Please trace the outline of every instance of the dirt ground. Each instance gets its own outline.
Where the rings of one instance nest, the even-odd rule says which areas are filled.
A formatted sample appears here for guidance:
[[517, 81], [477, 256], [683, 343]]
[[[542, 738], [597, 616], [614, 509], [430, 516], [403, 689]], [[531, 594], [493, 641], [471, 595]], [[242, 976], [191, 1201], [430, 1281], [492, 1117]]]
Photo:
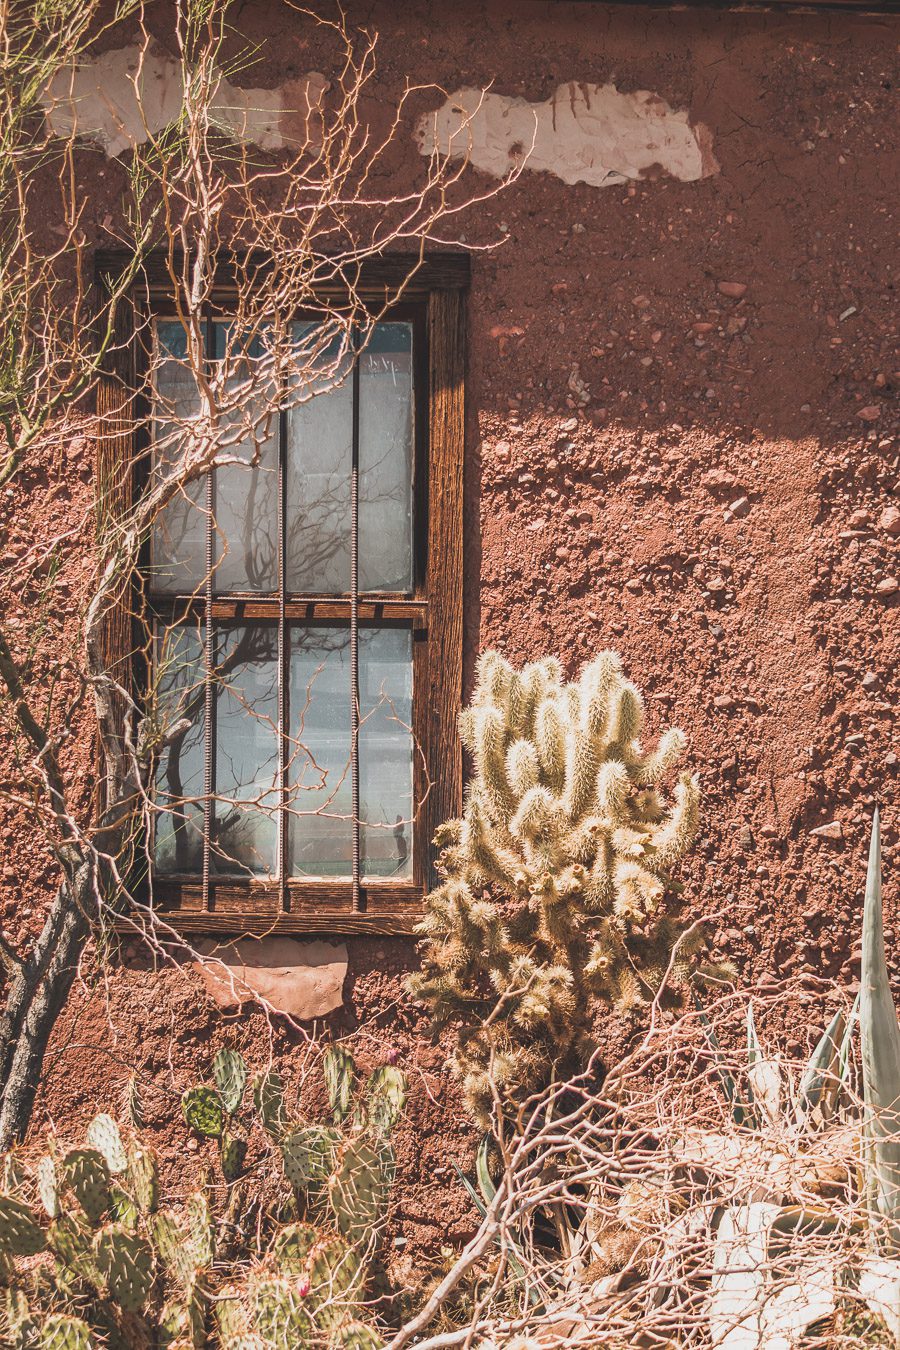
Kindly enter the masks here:
[[[708, 128], [721, 172], [694, 183], [661, 178], [601, 190], [530, 173], [461, 225], [471, 246], [502, 237], [501, 247], [472, 255], [467, 451], [466, 679], [478, 650], [496, 646], [516, 663], [554, 651], [572, 674], [601, 647], [614, 646], [647, 696], [651, 731], [680, 724], [704, 790], [702, 834], [682, 875], [690, 912], [711, 915], [718, 952], [736, 961], [743, 983], [791, 980], [795, 1000], [784, 1004], [787, 1050], [800, 1052], [808, 1037], [795, 997], [819, 1005], [820, 978], [851, 992], [857, 973], [865, 851], [873, 805], [884, 807], [887, 941], [899, 974], [896, 719], [900, 678], [900, 468], [898, 464], [897, 179], [896, 18], [661, 11], [526, 0], [395, 5], [375, 2], [348, 11], [380, 32], [378, 97], [389, 103], [408, 77], [450, 91], [470, 84], [539, 101], [568, 79], [652, 90]], [[128, 961], [75, 991], [55, 1039], [37, 1125], [113, 1107], [132, 1063], [150, 1083], [150, 1123], [174, 1168], [186, 1142], [169, 1095], [196, 1077], [226, 1034], [253, 1058], [304, 1056], [303, 1037], [248, 1012], [223, 1024], [182, 971], [153, 974]], [[401, 1137], [396, 1260], [408, 1275], [472, 1229], [474, 1216], [452, 1168], [471, 1164], [473, 1142], [439, 1047], [431, 1047], [402, 986], [416, 953], [407, 940], [351, 940], [345, 1007], [328, 1020], [330, 1033], [355, 1033], [360, 1059], [372, 1064], [394, 1049], [414, 1080], [411, 1109]], [[45, 590], [46, 640], [39, 663], [70, 638], [89, 573], [80, 554], [91, 508], [90, 446], [65, 446], [0, 504], [12, 528], [3, 562], [8, 620], [21, 623]], [[55, 878], [24, 809], [0, 820], [2, 908], [8, 931], [23, 938], [37, 927]], [[247, 3], [239, 12], [243, 36], [272, 44], [251, 82], [272, 84], [318, 65], [295, 14], [274, 4]], [[58, 576], [31, 566], [24, 582], [11, 573], [38, 540], [66, 530]], [[91, 787], [83, 724], [74, 726], [72, 772]], [[117, 170], [94, 158], [112, 184], [92, 207], [99, 244]], [[391, 173], [418, 170], [413, 144]], [[610, 1053], [630, 1030], [609, 1026]], [[817, 1005], [808, 1020], [811, 1038], [823, 1022]]]

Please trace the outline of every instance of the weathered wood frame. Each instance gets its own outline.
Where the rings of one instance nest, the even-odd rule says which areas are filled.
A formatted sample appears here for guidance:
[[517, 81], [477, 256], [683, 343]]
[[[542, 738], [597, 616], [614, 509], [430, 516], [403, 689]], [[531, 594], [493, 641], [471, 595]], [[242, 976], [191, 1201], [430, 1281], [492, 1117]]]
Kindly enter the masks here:
[[[421, 531], [422, 565], [414, 594], [407, 598], [362, 598], [359, 617], [410, 622], [414, 637], [414, 734], [418, 744], [416, 798], [423, 798], [414, 828], [412, 881], [365, 881], [355, 907], [350, 881], [212, 879], [205, 893], [198, 880], [156, 880], [152, 899], [175, 929], [195, 933], [409, 933], [421, 915], [423, 898], [434, 878], [428, 850], [437, 824], [461, 811], [462, 761], [456, 726], [462, 691], [463, 485], [465, 426], [466, 294], [469, 278], [468, 256], [454, 252], [418, 258], [395, 255], [366, 264], [354, 290], [376, 306], [403, 288], [403, 304], [423, 307], [427, 366], [427, 443], [418, 463], [427, 465], [427, 483], [417, 494]], [[100, 521], [112, 520], [133, 501], [138, 450], [132, 409], [138, 388], [138, 320], [166, 304], [171, 285], [164, 259], [149, 257], [134, 305], [121, 307], [115, 349], [100, 380], [97, 402], [98, 426], [96, 461]], [[120, 680], [133, 678], [137, 654], [128, 596], [106, 617], [103, 647], [108, 666]], [[285, 604], [288, 618], [343, 619], [349, 615], [348, 599], [294, 596]], [[267, 604], [224, 597], [215, 604], [220, 617], [262, 618]], [[97, 256], [97, 285], [122, 270], [124, 256], [106, 253]], [[223, 300], [228, 300], [229, 278], [225, 267], [221, 282]]]

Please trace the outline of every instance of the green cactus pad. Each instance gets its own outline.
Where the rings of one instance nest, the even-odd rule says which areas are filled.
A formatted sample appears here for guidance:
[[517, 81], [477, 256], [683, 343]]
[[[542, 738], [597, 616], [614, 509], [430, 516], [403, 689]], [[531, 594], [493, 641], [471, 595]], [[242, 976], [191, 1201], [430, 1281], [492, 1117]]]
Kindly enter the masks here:
[[387, 1202], [388, 1193], [393, 1174], [393, 1155], [389, 1145], [384, 1144], [376, 1148], [364, 1136], [356, 1136], [341, 1149], [335, 1169], [328, 1182], [328, 1196], [339, 1233], [353, 1243], [367, 1241], [381, 1218]]
[[355, 1066], [352, 1056], [340, 1046], [332, 1046], [326, 1051], [323, 1061], [323, 1069], [329, 1100], [336, 1124], [340, 1124], [346, 1117], [350, 1108], [355, 1070]]
[[2, 1303], [3, 1313], [0, 1319], [0, 1327], [5, 1337], [4, 1344], [8, 1344], [11, 1350], [23, 1350], [34, 1345], [34, 1333], [35, 1327], [27, 1297], [22, 1290], [14, 1287], [7, 1287], [2, 1292]]
[[403, 1072], [390, 1065], [385, 1065], [376, 1069], [369, 1079], [367, 1088], [369, 1124], [381, 1136], [387, 1139], [405, 1108], [408, 1095], [408, 1080]]
[[127, 1179], [128, 1185], [135, 1202], [144, 1216], [153, 1212], [157, 1209], [159, 1192], [158, 1181], [158, 1168], [155, 1155], [151, 1149], [135, 1142], [129, 1150], [128, 1158]]
[[188, 1196], [185, 1206], [185, 1220], [188, 1243], [197, 1268], [202, 1269], [212, 1264], [214, 1257], [214, 1227], [208, 1203], [204, 1194], [199, 1191], [194, 1191]]
[[94, 1283], [97, 1276], [91, 1249], [92, 1230], [89, 1224], [78, 1214], [63, 1213], [50, 1226], [47, 1236], [49, 1246], [57, 1257], [63, 1268], [77, 1277]]
[[264, 1129], [269, 1136], [275, 1140], [279, 1140], [284, 1132], [286, 1123], [283, 1082], [280, 1074], [273, 1069], [256, 1077], [253, 1091], [254, 1103]]
[[298, 1276], [305, 1272], [309, 1254], [319, 1237], [319, 1233], [313, 1225], [306, 1223], [287, 1224], [278, 1234], [272, 1248], [274, 1258], [281, 1274]]
[[252, 1335], [252, 1324], [249, 1310], [244, 1297], [244, 1290], [236, 1286], [226, 1286], [218, 1291], [214, 1306], [214, 1314], [218, 1338], [224, 1350], [230, 1350], [235, 1344]]
[[346, 1315], [349, 1306], [357, 1301], [361, 1284], [361, 1263], [356, 1253], [343, 1238], [333, 1237], [324, 1240], [315, 1247], [308, 1260], [307, 1271], [310, 1284], [310, 1304], [315, 1307], [317, 1320], [324, 1325], [330, 1326], [335, 1324]]
[[305, 1127], [288, 1134], [281, 1142], [281, 1149], [285, 1175], [289, 1183], [296, 1191], [305, 1192], [318, 1189], [327, 1179], [333, 1167], [334, 1151], [340, 1141], [340, 1135], [335, 1131], [326, 1127]]
[[59, 1168], [60, 1190], [71, 1193], [91, 1223], [98, 1224], [109, 1208], [111, 1198], [107, 1165], [101, 1153], [93, 1148], [74, 1149], [65, 1155]]
[[110, 1212], [115, 1222], [122, 1225], [132, 1231], [136, 1230], [140, 1215], [140, 1211], [132, 1196], [127, 1191], [113, 1184], [111, 1188], [111, 1203]]
[[45, 1320], [40, 1328], [37, 1343], [41, 1350], [100, 1350], [99, 1343], [91, 1334], [90, 1326], [80, 1318], [61, 1315], [52, 1315]]
[[44, 1250], [47, 1244], [47, 1236], [35, 1219], [31, 1209], [25, 1202], [10, 1196], [0, 1196], [0, 1249], [14, 1256], [32, 1256]]
[[225, 1114], [222, 1098], [214, 1088], [198, 1086], [187, 1091], [182, 1098], [182, 1109], [185, 1121], [191, 1129], [206, 1137], [217, 1138], [222, 1134]]
[[36, 1172], [37, 1192], [42, 1205], [48, 1215], [51, 1219], [56, 1218], [59, 1212], [59, 1204], [55, 1158], [50, 1154], [42, 1156], [37, 1166]]
[[250, 1281], [248, 1289], [249, 1301], [254, 1327], [269, 1350], [297, 1350], [297, 1346], [309, 1344], [313, 1334], [313, 1323], [298, 1282], [287, 1277], [260, 1277]]
[[117, 1122], [109, 1114], [100, 1114], [91, 1121], [86, 1133], [87, 1143], [102, 1155], [111, 1174], [115, 1175], [126, 1170], [128, 1160]]
[[220, 1158], [223, 1175], [226, 1181], [233, 1182], [241, 1175], [248, 1144], [246, 1137], [242, 1134], [226, 1130], [223, 1134], [220, 1143]]
[[347, 1350], [381, 1350], [384, 1344], [383, 1340], [374, 1329], [359, 1321], [352, 1320], [337, 1328], [332, 1339], [332, 1345], [343, 1347]]
[[227, 1048], [222, 1048], [217, 1052], [212, 1065], [213, 1079], [220, 1095], [226, 1113], [230, 1115], [237, 1111], [243, 1097], [247, 1079], [247, 1067], [243, 1056], [237, 1051]]
[[108, 1225], [96, 1234], [93, 1243], [93, 1255], [96, 1266], [112, 1300], [125, 1312], [137, 1312], [145, 1303], [153, 1283], [153, 1266], [152, 1253], [144, 1240], [121, 1225]]

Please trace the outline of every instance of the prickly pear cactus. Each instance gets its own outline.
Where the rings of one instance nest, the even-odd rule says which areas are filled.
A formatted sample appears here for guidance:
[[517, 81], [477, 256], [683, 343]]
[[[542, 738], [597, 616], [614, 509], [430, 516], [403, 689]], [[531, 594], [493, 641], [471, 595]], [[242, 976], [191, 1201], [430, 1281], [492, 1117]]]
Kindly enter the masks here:
[[95, 1147], [70, 1150], [63, 1159], [59, 1169], [60, 1189], [74, 1198], [90, 1223], [95, 1224], [99, 1222], [110, 1207], [111, 1197], [109, 1171], [102, 1155]]
[[92, 1337], [90, 1326], [80, 1318], [58, 1314], [47, 1317], [40, 1327], [37, 1343], [41, 1350], [101, 1350], [99, 1341]]
[[14, 1256], [31, 1256], [43, 1251], [47, 1244], [46, 1234], [34, 1218], [31, 1208], [25, 1202], [10, 1196], [0, 1196], [0, 1250]]
[[182, 1100], [182, 1109], [185, 1120], [189, 1127], [205, 1137], [217, 1138], [221, 1136], [225, 1122], [225, 1112], [222, 1099], [216, 1089], [202, 1086], [197, 1086], [187, 1091]]
[[332, 1170], [334, 1151], [341, 1141], [339, 1132], [327, 1127], [308, 1126], [296, 1130], [284, 1136], [280, 1145], [286, 1179], [295, 1190], [304, 1193], [317, 1190], [326, 1182]]
[[388, 1145], [376, 1146], [362, 1135], [351, 1140], [341, 1149], [335, 1169], [328, 1181], [328, 1197], [339, 1233], [352, 1242], [368, 1243], [383, 1216], [393, 1175], [393, 1156]]
[[281, 1075], [276, 1070], [270, 1070], [256, 1077], [253, 1089], [254, 1104], [262, 1125], [269, 1137], [277, 1142], [284, 1132], [286, 1125], [286, 1114], [284, 1098], [284, 1088]]
[[127, 1170], [128, 1159], [119, 1128], [114, 1119], [109, 1114], [99, 1114], [89, 1125], [87, 1131], [87, 1142], [101, 1154], [111, 1175], [116, 1175]]
[[225, 1111], [229, 1115], [234, 1114], [240, 1106], [247, 1081], [247, 1067], [243, 1056], [233, 1049], [223, 1048], [217, 1052], [212, 1065], [213, 1078]]
[[92, 1246], [94, 1262], [110, 1298], [125, 1312], [135, 1312], [142, 1308], [149, 1295], [154, 1279], [152, 1251], [144, 1240], [121, 1225], [107, 1225], [95, 1235]]
[[353, 1058], [343, 1047], [334, 1045], [327, 1050], [323, 1060], [323, 1070], [330, 1103], [336, 1125], [340, 1125], [349, 1113], [352, 1097], [355, 1068]]
[[149, 1147], [135, 1141], [131, 1146], [128, 1153], [126, 1178], [129, 1192], [142, 1215], [152, 1214], [157, 1209], [159, 1194], [158, 1167], [155, 1155]]
[[[452, 1023], [459, 1031], [454, 1062], [475, 1116], [488, 1122], [496, 1089], [513, 1102], [568, 1073], [582, 1071], [594, 1050], [595, 999], [626, 1011], [657, 996], [677, 944], [670, 983], [683, 990], [706, 939], [700, 927], [684, 930], [672, 899], [671, 870], [692, 842], [699, 823], [699, 784], [690, 773], [680, 773], [668, 805], [657, 786], [681, 759], [685, 738], [676, 728], [665, 731], [653, 751], [642, 744], [643, 702], [638, 689], [624, 677], [620, 657], [608, 650], [583, 668], [577, 683], [565, 684], [559, 662], [551, 658], [516, 670], [495, 652], [481, 656], [473, 701], [460, 717], [460, 737], [475, 762], [463, 817], [443, 824], [436, 837], [442, 883], [430, 894], [419, 930], [425, 940], [423, 970], [409, 981], [412, 992], [430, 1009], [435, 1029]], [[485, 1017], [486, 990], [491, 990], [492, 1016]]]

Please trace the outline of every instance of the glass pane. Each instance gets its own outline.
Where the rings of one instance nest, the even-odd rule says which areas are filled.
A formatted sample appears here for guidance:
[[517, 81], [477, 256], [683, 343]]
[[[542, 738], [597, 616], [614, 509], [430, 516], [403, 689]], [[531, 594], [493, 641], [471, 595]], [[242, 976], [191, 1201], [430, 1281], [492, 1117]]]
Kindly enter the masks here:
[[290, 673], [291, 742], [289, 746], [288, 781], [290, 785], [288, 839], [289, 875], [311, 877], [349, 877], [352, 873], [352, 790], [350, 766], [350, 684], [349, 629], [296, 628], [291, 632]]
[[359, 737], [362, 876], [408, 878], [412, 876], [413, 761], [412, 716], [412, 634], [409, 629], [361, 629], [360, 634], [360, 733]]
[[[207, 520], [205, 482], [197, 480], [181, 489], [154, 521], [151, 542], [151, 588], [160, 592], [192, 594], [205, 581], [205, 545]], [[177, 465], [181, 449], [180, 427], [198, 412], [198, 397], [196, 381], [186, 364], [186, 337], [180, 322], [159, 321], [156, 325], [156, 403], [153, 426], [154, 447], [152, 473], [155, 480]]]
[[189, 723], [162, 752], [156, 774], [154, 849], [155, 864], [160, 873], [193, 873], [202, 871], [204, 759], [204, 628], [194, 626], [174, 626], [159, 633], [156, 640], [156, 673], [159, 721], [163, 736], [181, 720]]
[[215, 816], [211, 853], [211, 869], [217, 873], [272, 874], [276, 865], [278, 790], [278, 728], [277, 631], [273, 626], [249, 625], [224, 628], [218, 636], [215, 754]]
[[360, 361], [360, 586], [361, 590], [408, 591], [412, 589], [413, 392], [412, 379], [412, 326], [408, 323], [379, 323]]
[[[239, 457], [246, 465], [239, 463], [216, 469], [214, 505], [216, 567], [213, 582], [217, 591], [277, 591], [278, 582], [277, 497], [279, 420], [273, 387], [266, 374], [262, 344], [256, 339], [245, 356], [226, 347], [233, 340], [230, 326], [223, 322], [215, 324], [217, 358], [228, 357], [229, 372], [222, 395], [223, 431], [220, 453]], [[252, 388], [252, 381], [257, 380], [258, 390]]]
[[316, 352], [316, 329], [310, 324], [297, 324], [294, 331], [302, 373], [293, 379], [287, 415], [286, 476], [286, 589], [297, 592], [344, 593], [350, 588], [350, 477], [352, 450], [352, 381], [347, 360], [336, 341]]
[[[349, 877], [352, 873], [352, 811], [349, 630], [345, 629], [297, 628], [291, 634], [290, 696], [291, 704], [289, 875], [310, 877]], [[412, 670], [412, 636], [410, 631], [363, 628], [360, 632], [360, 796], [362, 877], [410, 877], [412, 870], [412, 790], [413, 746], [411, 730]]]

